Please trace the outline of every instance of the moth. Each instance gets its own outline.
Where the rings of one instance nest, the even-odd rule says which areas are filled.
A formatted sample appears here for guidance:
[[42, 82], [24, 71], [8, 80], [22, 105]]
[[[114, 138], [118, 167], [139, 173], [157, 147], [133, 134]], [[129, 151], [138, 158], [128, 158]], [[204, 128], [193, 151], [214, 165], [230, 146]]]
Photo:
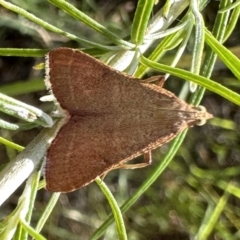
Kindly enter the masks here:
[[[177, 134], [194, 125], [205, 122], [213, 116], [202, 107], [196, 107], [188, 104], [177, 97], [172, 93], [161, 87], [153, 84], [143, 83], [138, 79], [118, 71], [106, 65], [92, 57], [80, 51], [67, 48], [59, 48], [48, 53], [46, 57], [46, 85], [52, 92], [60, 106], [64, 116], [61, 127], [47, 152], [45, 169], [46, 189], [53, 192], [70, 192], [87, 185], [97, 177], [104, 175], [112, 169], [121, 168], [132, 168], [143, 167], [151, 163], [151, 151], [174, 138]], [[138, 164], [125, 164], [143, 153], [147, 162]]]

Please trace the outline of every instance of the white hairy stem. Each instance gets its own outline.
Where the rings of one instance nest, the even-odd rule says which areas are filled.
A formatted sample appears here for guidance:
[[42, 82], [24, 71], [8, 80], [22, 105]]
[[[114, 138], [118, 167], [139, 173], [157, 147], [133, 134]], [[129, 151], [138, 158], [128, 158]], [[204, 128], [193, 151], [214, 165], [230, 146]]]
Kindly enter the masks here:
[[47, 128], [41, 131], [37, 137], [17, 156], [15, 160], [8, 163], [0, 172], [0, 205], [2, 205], [17, 188], [26, 180], [33, 171], [35, 169], [39, 167], [46, 152], [52, 141], [56, 135], [58, 131], [63, 124], [63, 121], [59, 121], [51, 128]]

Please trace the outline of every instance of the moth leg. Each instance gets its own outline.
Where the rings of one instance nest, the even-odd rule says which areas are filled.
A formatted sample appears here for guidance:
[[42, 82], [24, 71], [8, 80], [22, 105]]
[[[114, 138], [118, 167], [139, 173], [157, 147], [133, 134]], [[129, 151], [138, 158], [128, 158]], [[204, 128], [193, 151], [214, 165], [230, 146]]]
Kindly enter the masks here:
[[133, 169], [142, 168], [147, 166], [151, 164], [152, 162], [152, 152], [150, 151], [148, 152], [147, 152], [143, 154], [144, 160], [146, 162], [142, 163], [130, 164], [124, 164], [126, 163], [120, 164], [118, 165], [113, 168], [112, 168], [107, 172], [101, 176], [102, 182], [103, 180], [108, 173], [109, 172], [113, 170], [122, 168], [123, 169]]
[[152, 162], [152, 155], [150, 150], [149, 152], [147, 152], [143, 154], [145, 162], [144, 163], [128, 164], [125, 163], [121, 164], [117, 165], [119, 166], [114, 167], [114, 169], [120, 169], [118, 168], [129, 169], [133, 169], [142, 168], [147, 166], [151, 164]]
[[105, 173], [101, 176], [102, 182], [103, 180], [108, 173], [113, 170], [120, 169], [133, 169], [142, 168], [147, 166], [151, 164], [151, 159], [150, 162], [139, 163], [133, 164], [119, 164], [119, 165], [115, 167], [110, 169], [108, 172]]
[[163, 87], [165, 80], [165, 76], [163, 75], [156, 75], [158, 76], [153, 76], [149, 78], [142, 80], [141, 79], [141, 83], [146, 83], [157, 82], [157, 84], [159, 87]]
[[145, 153], [144, 152], [143, 156], [146, 164], [149, 165], [152, 163], [152, 152], [150, 151]]

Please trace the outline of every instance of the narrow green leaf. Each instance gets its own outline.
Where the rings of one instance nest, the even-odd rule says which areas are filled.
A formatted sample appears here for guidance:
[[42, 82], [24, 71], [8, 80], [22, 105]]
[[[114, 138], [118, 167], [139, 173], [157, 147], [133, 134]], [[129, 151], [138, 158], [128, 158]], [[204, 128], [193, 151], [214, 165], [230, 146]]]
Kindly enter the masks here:
[[177, 68], [173, 68], [165, 65], [153, 62], [142, 56], [140, 62], [141, 60], [141, 63], [153, 68], [159, 71], [162, 71], [173, 75], [186, 80], [194, 82], [201, 86], [206, 88], [218, 94], [232, 102], [238, 105], [240, 105], [240, 95], [233, 91], [227, 88], [222, 85], [215, 82], [207, 78], [188, 72], [188, 71]]
[[147, 26], [150, 18], [155, 1], [153, 0], [139, 0], [138, 3], [134, 18], [132, 26], [131, 35], [131, 41], [136, 44], [139, 45], [143, 42], [144, 36], [146, 33]]
[[113, 215], [116, 223], [118, 234], [120, 240], [127, 240], [127, 236], [125, 227], [121, 211], [114, 197], [111, 192], [99, 176], [95, 180], [99, 186], [106, 197], [112, 210]]
[[211, 48], [225, 64], [240, 81], [240, 60], [230, 51], [220, 43], [216, 39], [205, 27], [205, 38], [207, 43]]
[[71, 4], [64, 0], [47, 0], [56, 6], [63, 10], [71, 16], [76, 19], [82, 22], [88, 26], [101, 34], [105, 37], [109, 39], [114, 43], [117, 45], [121, 46], [128, 49], [134, 47], [134, 45], [127, 42], [123, 40], [113, 33], [100, 24], [89, 17], [81, 11], [76, 8]]

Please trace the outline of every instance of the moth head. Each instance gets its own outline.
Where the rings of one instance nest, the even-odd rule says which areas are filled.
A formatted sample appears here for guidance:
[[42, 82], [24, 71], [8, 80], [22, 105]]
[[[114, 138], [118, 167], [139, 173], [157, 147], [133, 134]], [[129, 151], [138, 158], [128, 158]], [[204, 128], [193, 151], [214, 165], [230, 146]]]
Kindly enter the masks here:
[[205, 107], [200, 105], [201, 106], [194, 106], [194, 108], [197, 112], [197, 118], [198, 118], [195, 124], [199, 126], [201, 126], [205, 124], [208, 119], [213, 118], [213, 115], [207, 112], [207, 111]]

